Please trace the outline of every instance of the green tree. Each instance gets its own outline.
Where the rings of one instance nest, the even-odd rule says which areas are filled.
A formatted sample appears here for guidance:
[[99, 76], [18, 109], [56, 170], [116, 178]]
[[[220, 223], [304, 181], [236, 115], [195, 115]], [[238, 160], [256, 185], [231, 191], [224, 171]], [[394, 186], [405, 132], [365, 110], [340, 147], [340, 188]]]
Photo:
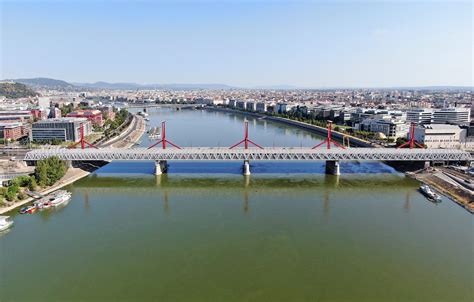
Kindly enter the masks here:
[[57, 182], [61, 178], [66, 174], [67, 168], [65, 162], [61, 160], [56, 156], [54, 156], [44, 160], [38, 161], [35, 170], [35, 177], [39, 185], [43, 187], [46, 186], [50, 186]]
[[31, 176], [29, 180], [28, 189], [31, 191], [35, 191], [37, 187], [37, 183], [35, 177], [33, 176]]

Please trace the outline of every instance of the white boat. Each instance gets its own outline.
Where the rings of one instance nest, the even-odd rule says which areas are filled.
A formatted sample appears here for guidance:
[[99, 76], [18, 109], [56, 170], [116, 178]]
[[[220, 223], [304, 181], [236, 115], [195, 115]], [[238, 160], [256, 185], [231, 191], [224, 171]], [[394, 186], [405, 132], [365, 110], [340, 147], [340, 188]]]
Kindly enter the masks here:
[[66, 202], [70, 200], [71, 196], [71, 193], [67, 191], [63, 190], [59, 190], [57, 191], [52, 193], [48, 195], [48, 201], [52, 207], [56, 207], [66, 203]]
[[143, 111], [141, 112], [138, 113], [138, 114], [144, 117], [148, 117], [148, 113], [147, 113]]
[[0, 232], [4, 231], [11, 227], [13, 224], [13, 220], [11, 220], [9, 216], [0, 216]]
[[437, 203], [441, 202], [441, 197], [431, 189], [431, 187], [425, 184], [422, 184], [419, 189], [421, 193], [425, 195], [429, 200], [434, 202]]

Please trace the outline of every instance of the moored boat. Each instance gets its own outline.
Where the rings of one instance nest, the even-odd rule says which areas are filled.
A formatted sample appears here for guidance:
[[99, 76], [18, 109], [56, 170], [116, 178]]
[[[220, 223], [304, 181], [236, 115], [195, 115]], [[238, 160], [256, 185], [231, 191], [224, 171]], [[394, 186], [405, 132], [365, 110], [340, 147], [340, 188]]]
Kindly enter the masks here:
[[63, 190], [59, 190], [55, 192], [48, 195], [48, 201], [52, 207], [57, 207], [66, 203], [71, 197], [71, 193], [67, 191]]
[[431, 187], [425, 184], [422, 184], [419, 189], [422, 194], [426, 196], [429, 200], [436, 203], [440, 203], [441, 201], [441, 197], [431, 189]]
[[4, 231], [11, 227], [13, 224], [13, 220], [8, 216], [0, 216], [0, 232]]
[[26, 206], [20, 209], [19, 213], [22, 214], [30, 214], [35, 213], [38, 209], [36, 205], [29, 205], [27, 206]]

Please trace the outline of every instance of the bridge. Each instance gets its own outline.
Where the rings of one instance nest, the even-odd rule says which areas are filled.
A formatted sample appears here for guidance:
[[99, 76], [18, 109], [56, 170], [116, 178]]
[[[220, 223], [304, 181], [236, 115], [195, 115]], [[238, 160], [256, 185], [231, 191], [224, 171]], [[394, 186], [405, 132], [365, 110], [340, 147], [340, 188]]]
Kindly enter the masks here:
[[[155, 161], [155, 175], [166, 173], [168, 165], [167, 160], [182, 161], [243, 161], [243, 175], [250, 175], [250, 161], [326, 161], [326, 174], [340, 175], [339, 161], [374, 161], [422, 163], [426, 166], [434, 162], [448, 163], [453, 162], [469, 162], [473, 160], [471, 154], [457, 149], [415, 149], [414, 135], [409, 139], [410, 149], [368, 148], [346, 148], [332, 139], [331, 132], [332, 122], [328, 123], [327, 139], [312, 148], [262, 147], [248, 138], [248, 122], [245, 121], [244, 139], [228, 148], [212, 147], [190, 147], [182, 148], [167, 140], [165, 122], [162, 122], [162, 135], [161, 139], [147, 148], [118, 149], [109, 147], [100, 149], [85, 141], [82, 128], [80, 141], [73, 145], [81, 145], [81, 149], [68, 149], [64, 148], [50, 149], [37, 149], [26, 153], [24, 160], [30, 164], [54, 156], [70, 163], [77, 162], [98, 162], [125, 161]], [[175, 149], [169, 149], [166, 145], [171, 145]], [[161, 149], [153, 147], [161, 144]], [[336, 145], [336, 149], [331, 149], [331, 145]], [[244, 148], [236, 148], [242, 144]], [[318, 148], [326, 145], [326, 149]], [[86, 150], [85, 145], [91, 147]]]
[[250, 174], [249, 161], [325, 161], [327, 174], [339, 174], [339, 161], [375, 161], [398, 162], [420, 162], [424, 163], [441, 162], [447, 163], [454, 162], [469, 162], [473, 160], [471, 154], [457, 149], [405, 149], [371, 148], [327, 149], [298, 147], [292, 148], [270, 147], [261, 148], [255, 147], [245, 149], [210, 147], [188, 147], [172, 149], [144, 148], [120, 149], [115, 148], [89, 149], [38, 149], [30, 151], [25, 155], [24, 160], [29, 163], [45, 159], [52, 156], [57, 156], [61, 159], [69, 162], [114, 161], [156, 161], [156, 174], [166, 173], [167, 161], [244, 161], [243, 171], [246, 175]]

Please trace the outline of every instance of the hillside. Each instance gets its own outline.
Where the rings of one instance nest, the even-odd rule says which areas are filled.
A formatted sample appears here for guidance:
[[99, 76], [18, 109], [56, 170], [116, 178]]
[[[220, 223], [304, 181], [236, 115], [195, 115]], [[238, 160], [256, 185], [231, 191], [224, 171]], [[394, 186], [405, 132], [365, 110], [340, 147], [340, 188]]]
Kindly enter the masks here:
[[32, 96], [37, 96], [35, 95], [39, 94], [25, 85], [20, 83], [0, 82], [0, 96], [4, 96], [8, 98], [20, 98]]
[[29, 86], [46, 88], [57, 89], [64, 89], [71, 88], [75, 87], [71, 84], [65, 81], [48, 78], [43, 78], [39, 77], [41, 78], [16, 79], [8, 80], [10, 81], [24, 84]]

